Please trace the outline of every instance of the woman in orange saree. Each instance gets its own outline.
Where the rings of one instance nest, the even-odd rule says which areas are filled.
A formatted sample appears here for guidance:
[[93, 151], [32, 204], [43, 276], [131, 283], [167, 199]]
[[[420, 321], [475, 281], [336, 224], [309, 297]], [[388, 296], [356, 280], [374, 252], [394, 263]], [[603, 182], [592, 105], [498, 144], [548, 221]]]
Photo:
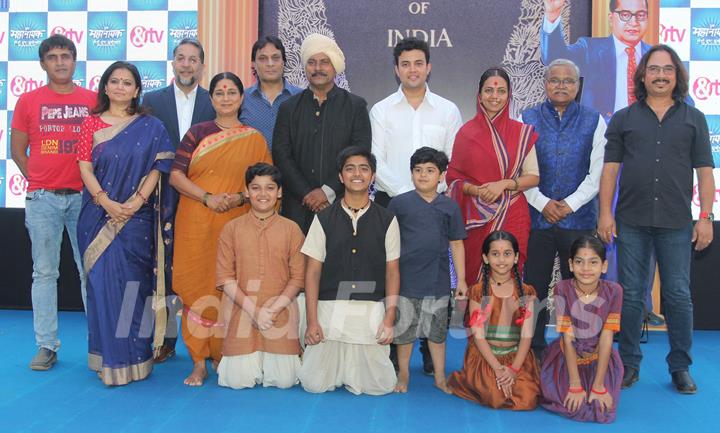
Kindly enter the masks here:
[[171, 172], [170, 182], [181, 194], [175, 221], [173, 269], [173, 288], [183, 302], [182, 335], [194, 363], [192, 372], [183, 382], [190, 386], [200, 386], [207, 376], [206, 359], [211, 358], [215, 366], [220, 361], [224, 330], [220, 310], [221, 292], [216, 289], [215, 278], [217, 247], [220, 232], [226, 223], [248, 211], [242, 192], [245, 188], [244, 173], [248, 167], [258, 162], [273, 163], [262, 133], [239, 123], [238, 117], [243, 91], [242, 81], [234, 74], [225, 71], [212, 78], [209, 88], [212, 103], [217, 115], [215, 120], [194, 125], [188, 131], [179, 146]]

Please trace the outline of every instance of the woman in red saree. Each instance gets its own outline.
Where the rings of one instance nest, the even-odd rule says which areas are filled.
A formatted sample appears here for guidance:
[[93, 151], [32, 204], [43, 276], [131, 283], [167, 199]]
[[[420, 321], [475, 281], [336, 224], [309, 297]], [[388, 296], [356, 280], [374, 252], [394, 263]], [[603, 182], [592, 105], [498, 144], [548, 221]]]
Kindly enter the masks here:
[[190, 386], [201, 386], [207, 376], [206, 361], [209, 357], [215, 366], [220, 362], [224, 333], [224, 324], [220, 312], [221, 292], [216, 289], [215, 276], [219, 234], [227, 222], [248, 212], [242, 192], [245, 188], [244, 173], [248, 167], [258, 162], [273, 163], [262, 133], [239, 123], [238, 114], [242, 102], [243, 84], [234, 73], [226, 72], [216, 75], [210, 82], [209, 91], [217, 116], [215, 120], [196, 124], [190, 128], [180, 143], [171, 171], [170, 182], [181, 194], [175, 220], [173, 270], [173, 288], [183, 302], [182, 335], [193, 362], [193, 370], [183, 383]]
[[446, 178], [449, 186], [448, 193], [460, 206], [465, 221], [468, 237], [465, 241], [466, 276], [469, 284], [478, 280], [482, 259], [482, 244], [490, 232], [501, 229], [510, 232], [518, 239], [520, 250], [519, 268], [521, 273], [526, 256], [530, 227], [529, 207], [522, 192], [539, 184], [539, 173], [534, 146], [537, 137], [531, 126], [509, 119], [509, 108], [511, 97], [510, 78], [502, 68], [490, 68], [480, 77], [477, 115], [463, 126], [457, 133]]

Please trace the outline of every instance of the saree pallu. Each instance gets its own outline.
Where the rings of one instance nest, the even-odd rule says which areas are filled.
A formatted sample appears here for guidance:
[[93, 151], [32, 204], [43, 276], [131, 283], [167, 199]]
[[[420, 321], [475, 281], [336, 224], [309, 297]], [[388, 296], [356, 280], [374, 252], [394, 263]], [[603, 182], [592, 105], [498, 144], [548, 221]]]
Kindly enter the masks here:
[[[510, 397], [506, 398], [501, 389], [497, 387], [495, 373], [490, 363], [485, 359], [475, 343], [474, 335], [470, 332], [464, 357], [463, 369], [452, 373], [448, 379], [448, 386], [453, 394], [463, 398], [495, 409], [532, 410], [537, 406], [540, 389], [540, 374], [533, 351], [529, 350], [516, 376]], [[501, 365], [512, 365], [517, 354], [521, 333], [521, 326], [515, 322], [520, 316], [517, 289], [511, 298], [499, 298], [490, 294], [488, 302], [483, 302], [482, 284], [475, 284], [471, 289], [469, 295], [471, 299], [486, 307], [487, 312], [483, 324], [486, 338], [494, 355]], [[525, 297], [535, 297], [533, 286], [523, 285]], [[503, 341], [504, 345], [494, 345], [493, 341]]]
[[491, 121], [481, 104], [478, 104], [478, 114], [458, 131], [454, 144], [452, 157], [448, 169], [446, 179], [449, 186], [447, 194], [459, 204], [466, 226], [468, 236], [465, 242], [465, 273], [469, 284], [477, 282], [482, 261], [482, 245], [485, 239], [492, 231], [501, 229], [512, 233], [518, 240], [520, 252], [519, 267], [521, 272], [526, 257], [530, 226], [529, 210], [527, 200], [522, 192], [506, 190], [495, 203], [486, 203], [476, 197], [465, 194], [463, 188], [466, 183], [480, 185], [505, 179], [517, 179], [521, 174], [521, 168], [525, 158], [532, 148], [537, 138], [531, 126], [510, 119], [508, 113], [509, 102]]
[[[183, 302], [182, 335], [194, 362], [211, 357], [219, 362], [224, 331], [219, 313], [220, 309], [221, 292], [216, 289], [216, 265], [219, 234], [227, 222], [248, 212], [249, 204], [221, 213], [217, 213], [206, 207], [199, 201], [181, 195], [175, 220], [175, 232], [173, 266], [173, 289]], [[273, 163], [262, 135], [254, 129], [244, 126], [221, 130], [212, 122], [206, 122], [192, 127], [183, 140], [192, 140], [197, 143], [191, 156], [187, 174], [188, 179], [209, 193], [235, 193], [245, 191], [245, 172], [248, 167], [258, 162]]]
[[[164, 284], [163, 272], [156, 273], [154, 267], [165, 263], [164, 257], [158, 260], [158, 255], [163, 253], [159, 236], [161, 225], [159, 207], [161, 193], [158, 187], [142, 207], [125, 223], [111, 224], [105, 210], [94, 203], [88, 189], [84, 190], [82, 207], [78, 223], [78, 240], [87, 277], [87, 311], [89, 342], [88, 361], [90, 369], [98, 371], [105, 385], [122, 385], [147, 377], [152, 370], [153, 302], [153, 291]], [[122, 203], [133, 196], [152, 169], [167, 174], [174, 156], [173, 147], [162, 123], [151, 116], [134, 116], [123, 123], [96, 131], [93, 136], [92, 165], [97, 180], [110, 199]]]

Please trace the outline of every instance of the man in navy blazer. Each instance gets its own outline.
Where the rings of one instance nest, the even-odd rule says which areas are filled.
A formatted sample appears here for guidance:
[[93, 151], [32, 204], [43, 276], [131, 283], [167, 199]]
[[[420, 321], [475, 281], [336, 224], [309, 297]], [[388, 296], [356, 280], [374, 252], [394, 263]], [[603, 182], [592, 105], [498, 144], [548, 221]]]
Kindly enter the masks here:
[[187, 38], [180, 41], [173, 51], [174, 59], [172, 63], [175, 78], [173, 83], [162, 89], [155, 90], [144, 95], [142, 105], [150, 109], [150, 113], [162, 121], [176, 149], [188, 128], [194, 124], [215, 119], [215, 113], [210, 100], [210, 96], [207, 90], [198, 85], [204, 71], [204, 51], [202, 45], [195, 39]]
[[[148, 108], [151, 114], [162, 121], [170, 137], [175, 148], [177, 148], [182, 138], [190, 127], [194, 124], [215, 119], [216, 115], [211, 103], [208, 91], [198, 85], [204, 70], [204, 50], [201, 44], [195, 39], [187, 38], [180, 41], [173, 51], [174, 59], [172, 63], [174, 76], [174, 83], [165, 88], [150, 92], [143, 97], [142, 105]], [[166, 287], [167, 323], [166, 331], [162, 346], [155, 348], [154, 359], [156, 363], [162, 362], [174, 355], [177, 336], [177, 313], [182, 305], [175, 295], [170, 286]], [[167, 201], [176, 205], [178, 197], [177, 192], [169, 185], [167, 176], [162, 176], [162, 187], [167, 193]], [[171, 249], [172, 243], [165, 247]], [[171, 281], [170, 275], [166, 280]]]
[[612, 32], [611, 36], [594, 38], [581, 37], [574, 44], [566, 45], [559, 15], [566, 0], [544, 0], [545, 12], [540, 37], [540, 42], [542, 61], [545, 65], [558, 58], [564, 58], [573, 61], [583, 72], [583, 85], [581, 97], [581, 104], [597, 109], [607, 122], [614, 112], [629, 105], [628, 97], [633, 91], [628, 92], [628, 64], [630, 60], [628, 51], [633, 54], [635, 66], [639, 63], [643, 54], [649, 50], [650, 46], [642, 41], [648, 27], [648, 10], [647, 0], [611, 0], [609, 6], [609, 21]]

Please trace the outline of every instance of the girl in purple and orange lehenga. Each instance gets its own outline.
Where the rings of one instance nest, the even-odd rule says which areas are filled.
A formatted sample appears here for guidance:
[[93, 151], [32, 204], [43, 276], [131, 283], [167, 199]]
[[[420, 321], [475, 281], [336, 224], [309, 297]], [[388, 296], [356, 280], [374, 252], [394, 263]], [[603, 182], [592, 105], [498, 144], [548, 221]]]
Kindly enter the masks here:
[[616, 283], [599, 279], [608, 266], [605, 256], [605, 247], [596, 237], [584, 236], [575, 241], [571, 247], [570, 269], [574, 275], [573, 279], [560, 281], [555, 288], [554, 299], [557, 316], [557, 331], [562, 335], [547, 348], [541, 370], [542, 407], [577, 421], [608, 423], [615, 421], [623, 373], [623, 366], [617, 349], [613, 348], [613, 334], [619, 331], [622, 302], [622, 287]]

